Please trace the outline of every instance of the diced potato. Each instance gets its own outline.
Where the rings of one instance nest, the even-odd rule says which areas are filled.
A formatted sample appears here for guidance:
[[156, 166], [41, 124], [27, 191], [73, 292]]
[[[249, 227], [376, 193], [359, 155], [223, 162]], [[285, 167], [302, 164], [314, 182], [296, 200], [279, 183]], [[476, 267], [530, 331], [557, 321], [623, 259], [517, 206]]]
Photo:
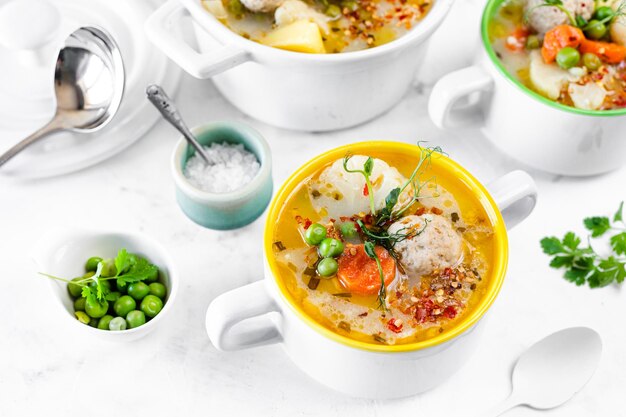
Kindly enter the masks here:
[[563, 88], [566, 87], [567, 83], [576, 81], [581, 77], [559, 67], [556, 63], [546, 64], [543, 59], [539, 51], [533, 50], [530, 55], [530, 80], [535, 89], [540, 93], [553, 100], [558, 99]]
[[619, 16], [613, 20], [610, 26], [610, 30], [611, 40], [619, 45], [626, 46], [626, 16]]
[[274, 30], [262, 39], [261, 43], [273, 47], [297, 52], [312, 53], [326, 53], [323, 42], [321, 33], [318, 25], [312, 22], [304, 20], [300, 20]]
[[598, 110], [602, 105], [607, 94], [606, 90], [601, 86], [595, 83], [588, 83], [584, 85], [570, 84], [568, 90], [570, 96], [576, 108], [590, 110]]

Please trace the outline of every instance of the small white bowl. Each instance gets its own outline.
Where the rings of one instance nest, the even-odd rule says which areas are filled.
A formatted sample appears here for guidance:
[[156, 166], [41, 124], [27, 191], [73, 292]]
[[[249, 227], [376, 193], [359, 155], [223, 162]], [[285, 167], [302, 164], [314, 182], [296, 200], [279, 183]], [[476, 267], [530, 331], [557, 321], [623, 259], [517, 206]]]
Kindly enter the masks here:
[[139, 327], [120, 331], [110, 331], [98, 329], [79, 322], [74, 315], [73, 300], [69, 293], [65, 282], [48, 279], [53, 296], [57, 300], [63, 314], [76, 330], [114, 342], [127, 342], [144, 336], [156, 328], [171, 309], [177, 293], [178, 283], [178, 275], [172, 259], [161, 245], [147, 235], [123, 232], [100, 232], [62, 229], [47, 232], [38, 242], [33, 249], [32, 256], [41, 272], [60, 277], [70, 279], [84, 274], [84, 264], [89, 257], [96, 256], [104, 258], [115, 258], [119, 249], [125, 248], [131, 253], [135, 253], [145, 257], [160, 269], [160, 281], [167, 287], [167, 294], [162, 311], [151, 320]]

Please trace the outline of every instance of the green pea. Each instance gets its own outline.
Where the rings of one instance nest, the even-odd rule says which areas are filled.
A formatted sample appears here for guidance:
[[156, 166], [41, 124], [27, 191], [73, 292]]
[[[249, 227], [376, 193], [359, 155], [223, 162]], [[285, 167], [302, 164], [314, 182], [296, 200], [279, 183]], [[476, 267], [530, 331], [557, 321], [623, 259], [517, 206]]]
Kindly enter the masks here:
[[[80, 285], [75, 284], [71, 283], [68, 283], [67, 287], [69, 292], [72, 297], [80, 297], [82, 292], [82, 286]], [[78, 281], [83, 279], [83, 277], [78, 277], [71, 280], [73, 282]]]
[[356, 225], [354, 222], [350, 221], [343, 223], [340, 226], [340, 231], [343, 237], [347, 239], [355, 238], [358, 234], [357, 230]]
[[99, 320], [100, 319], [95, 318], [91, 318], [90, 322], [87, 324], [91, 327], [97, 328], [97, 327]]
[[597, 40], [602, 38], [607, 32], [607, 28], [605, 24], [598, 20], [593, 19], [587, 24], [584, 30], [586, 37]]
[[117, 291], [111, 291], [107, 296], [107, 300], [112, 303], [114, 303], [121, 297], [121, 293]]
[[344, 249], [344, 245], [340, 240], [332, 238], [326, 238], [320, 243], [318, 251], [320, 255], [324, 258], [334, 257], [338, 256], [342, 253]]
[[329, 5], [325, 11], [326, 15], [332, 18], [336, 18], [340, 16], [342, 13], [341, 9], [338, 5], [332, 4], [330, 5]]
[[117, 300], [114, 305], [114, 309], [115, 313], [119, 316], [125, 317], [130, 311], [135, 310], [136, 306], [136, 302], [132, 297], [128, 295], [124, 295]]
[[[108, 280], [99, 280], [99, 281], [103, 287], [104, 287], [110, 291], [112, 287], [111, 282]], [[91, 289], [96, 290], [97, 286], [96, 282], [93, 280], [89, 280], [91, 281], [86, 281]]]
[[167, 291], [165, 286], [160, 283], [157, 282], [149, 284], [150, 294], [160, 298], [160, 299], [164, 299], [166, 295]]
[[569, 47], [564, 47], [558, 52], [556, 57], [556, 61], [559, 66], [564, 69], [569, 69], [577, 65], [580, 60], [580, 53], [575, 48]]
[[126, 319], [129, 328], [135, 328], [140, 326], [146, 323], [146, 318], [144, 312], [138, 310], [134, 310], [130, 312], [127, 314]]
[[114, 331], [126, 330], [127, 326], [127, 324], [126, 320], [122, 317], [116, 317], [109, 321], [109, 330]]
[[145, 314], [147, 316], [151, 318], [155, 317], [163, 308], [163, 301], [159, 298], [153, 295], [148, 295], [142, 300], [140, 308]]
[[531, 49], [536, 49], [540, 48], [541, 44], [541, 42], [538, 36], [534, 35], [531, 35], [527, 37], [526, 44], [526, 49], [533, 50]]
[[89, 324], [89, 323], [91, 319], [84, 311], [76, 311], [75, 314], [76, 318], [82, 323], [85, 324]]
[[82, 297], [81, 298], [77, 298], [74, 302], [74, 307], [75, 311], [84, 311], [85, 309], [85, 307], [86, 299]]
[[608, 6], [600, 6], [602, 7], [597, 8], [594, 15], [595, 19], [600, 20], [598, 21], [603, 21], [606, 19], [611, 19], [614, 15], [615, 14], [612, 8]]
[[109, 326], [111, 321], [112, 321], [113, 317], [112, 315], [106, 315], [99, 319], [97, 326], [98, 329], [105, 330], [109, 330]]
[[86, 262], [85, 266], [85, 270], [88, 271], [96, 271], [97, 269], [98, 263], [102, 261], [102, 258], [98, 257], [90, 257]]
[[136, 300], [141, 301], [144, 297], [150, 293], [149, 286], [143, 282], [135, 282], [137, 283], [132, 283], [128, 285], [128, 294]]
[[105, 300], [99, 301], [93, 297], [86, 298], [85, 307], [85, 311], [90, 317], [95, 318], [99, 318], [105, 315], [108, 311], [109, 303]]
[[596, 55], [592, 53], [587, 53], [583, 54], [583, 62], [586, 68], [591, 71], [594, 71], [598, 69], [602, 66], [602, 62], [600, 58]]
[[326, 278], [331, 277], [335, 275], [338, 269], [338, 262], [333, 258], [324, 258], [318, 263], [317, 267], [317, 271], [320, 276]]
[[323, 241], [326, 236], [327, 231], [325, 227], [318, 223], [314, 223], [309, 226], [305, 232], [305, 241], [309, 244], [314, 246], [319, 245]]
[[102, 260], [103, 266], [102, 270], [101, 271], [101, 277], [106, 277], [104, 278], [113, 277], [117, 274], [117, 272], [114, 259], [104, 259], [106, 260]]
[[144, 280], [144, 282], [149, 283], [150, 283], [158, 281], [159, 277], [159, 271], [157, 267], [154, 267], [154, 268], [150, 273]]

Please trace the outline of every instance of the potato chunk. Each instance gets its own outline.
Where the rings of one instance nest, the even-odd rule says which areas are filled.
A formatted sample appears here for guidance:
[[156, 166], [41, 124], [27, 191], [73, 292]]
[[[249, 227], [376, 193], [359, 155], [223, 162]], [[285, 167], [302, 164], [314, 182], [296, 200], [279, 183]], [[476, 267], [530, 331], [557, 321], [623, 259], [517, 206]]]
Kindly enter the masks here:
[[577, 81], [579, 76], [561, 68], [554, 63], [546, 64], [538, 50], [531, 51], [530, 74], [530, 80], [536, 90], [543, 95], [553, 100], [558, 99], [562, 90], [566, 87], [569, 82]]
[[300, 20], [276, 29], [271, 32], [260, 41], [265, 45], [277, 48], [296, 52], [313, 53], [326, 53], [320, 30], [317, 24], [306, 20]]

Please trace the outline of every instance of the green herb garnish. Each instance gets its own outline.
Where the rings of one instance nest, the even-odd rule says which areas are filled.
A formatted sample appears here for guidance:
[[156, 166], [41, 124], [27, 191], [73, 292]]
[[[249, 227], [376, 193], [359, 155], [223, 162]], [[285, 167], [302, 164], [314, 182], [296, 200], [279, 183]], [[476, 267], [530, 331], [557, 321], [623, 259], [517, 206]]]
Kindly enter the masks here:
[[[565, 268], [564, 278], [569, 281], [581, 286], [587, 283], [590, 288], [604, 287], [615, 282], [620, 284], [626, 279], [626, 225], [623, 219], [623, 201], [614, 215], [612, 221], [608, 217], [600, 216], [589, 217], [584, 219], [583, 224], [590, 233], [587, 246], [581, 247], [581, 238], [572, 232], [567, 232], [562, 240], [555, 237], [547, 237], [541, 240], [541, 245], [543, 252], [553, 257], [550, 263], [551, 267], [557, 269]], [[613, 254], [607, 257], [603, 257], [596, 253], [590, 243], [590, 239], [604, 236], [609, 230], [618, 232], [609, 238]]]
[[377, 265], [379, 273], [381, 284], [377, 297], [378, 299], [379, 306], [383, 311], [387, 311], [386, 304], [386, 289], [384, 279], [384, 275], [381, 263], [379, 258], [375, 251], [375, 245], [370, 241], [366, 241], [364, 244], [364, 249], [367, 256], [375, 261]]
[[[42, 275], [52, 279], [61, 281], [81, 287], [81, 295], [86, 298], [92, 298], [92, 301], [104, 302], [105, 300], [112, 301], [114, 298], [110, 296], [108, 288], [102, 284], [103, 281], [115, 279], [118, 287], [123, 287], [127, 284], [144, 280], [158, 272], [158, 268], [143, 258], [134, 254], [129, 254], [125, 248], [119, 250], [114, 262], [116, 273], [114, 276], [106, 277], [101, 277], [104, 267], [108, 260], [99, 262], [94, 275], [77, 280], [70, 280], [54, 276], [44, 273], [39, 273]], [[96, 284], [92, 287], [89, 286], [92, 282]]]
[[375, 215], [376, 212], [374, 198], [373, 189], [370, 178], [373, 170], [373, 166], [374, 162], [372, 157], [368, 157], [363, 166], [363, 170], [353, 170], [349, 169], [347, 165], [352, 156], [351, 154], [347, 154], [344, 158], [343, 163], [343, 167], [346, 172], [351, 173], [358, 173], [362, 174], [365, 180], [370, 204], [371, 215]]

